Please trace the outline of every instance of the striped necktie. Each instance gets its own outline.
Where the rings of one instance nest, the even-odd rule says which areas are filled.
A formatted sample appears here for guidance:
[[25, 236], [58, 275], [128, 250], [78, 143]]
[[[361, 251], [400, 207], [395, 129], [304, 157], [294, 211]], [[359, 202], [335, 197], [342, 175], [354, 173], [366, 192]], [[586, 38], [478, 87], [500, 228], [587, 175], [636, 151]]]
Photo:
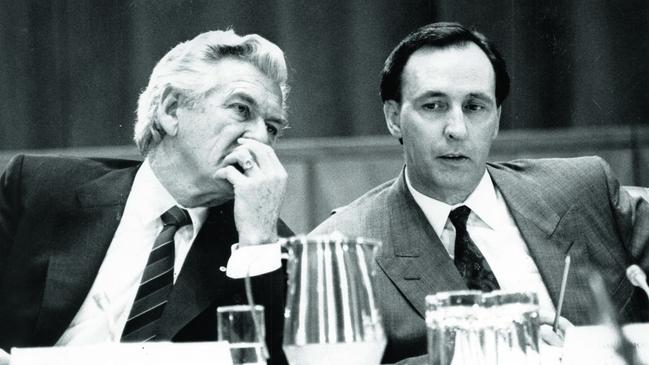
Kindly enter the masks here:
[[454, 226], [456, 231], [454, 258], [455, 265], [464, 279], [469, 289], [478, 290], [488, 292], [493, 290], [500, 289], [499, 284], [486, 259], [468, 234], [466, 227], [466, 223], [471, 210], [466, 206], [460, 206], [450, 213], [449, 218]]
[[140, 284], [132, 307], [121, 337], [121, 342], [141, 342], [155, 339], [158, 332], [158, 322], [162, 314], [173, 285], [174, 253], [174, 235], [179, 228], [191, 223], [187, 211], [175, 206], [160, 216], [164, 225], [162, 230], [156, 239], [144, 270]]

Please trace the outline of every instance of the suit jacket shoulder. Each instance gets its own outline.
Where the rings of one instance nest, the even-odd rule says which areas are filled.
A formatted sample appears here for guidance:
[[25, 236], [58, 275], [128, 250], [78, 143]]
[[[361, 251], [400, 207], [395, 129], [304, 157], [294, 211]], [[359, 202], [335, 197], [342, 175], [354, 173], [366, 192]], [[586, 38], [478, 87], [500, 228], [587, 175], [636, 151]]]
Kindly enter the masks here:
[[16, 232], [22, 220], [43, 221], [61, 212], [76, 208], [77, 204], [86, 205], [107, 205], [124, 204], [140, 161], [111, 159], [97, 159], [28, 155], [18, 155], [13, 158], [0, 178], [0, 252]]
[[58, 205], [65, 203], [71, 192], [89, 182], [116, 171], [138, 167], [142, 161], [111, 159], [98, 159], [26, 155], [18, 155], [11, 160], [1, 179], [0, 192], [2, 198], [6, 198], [15, 204], [19, 203], [31, 207], [40, 206], [47, 207], [53, 204]]
[[598, 194], [602, 196], [607, 196], [607, 182], [612, 176], [607, 164], [599, 157], [591, 157], [538, 159], [529, 159], [517, 160], [501, 163], [489, 163], [488, 168], [491, 175], [501, 176], [505, 173], [509, 176], [507, 180], [518, 183], [529, 189], [535, 189], [553, 202], [559, 204], [563, 203], [570, 204], [581, 194]]
[[390, 197], [398, 187], [398, 179], [395, 178], [379, 185], [364, 194], [347, 205], [333, 210], [331, 216], [314, 229], [310, 234], [326, 234], [337, 231], [349, 236], [367, 236], [369, 232], [374, 232], [378, 230], [385, 230], [387, 223], [387, 210], [392, 208], [387, 204]]

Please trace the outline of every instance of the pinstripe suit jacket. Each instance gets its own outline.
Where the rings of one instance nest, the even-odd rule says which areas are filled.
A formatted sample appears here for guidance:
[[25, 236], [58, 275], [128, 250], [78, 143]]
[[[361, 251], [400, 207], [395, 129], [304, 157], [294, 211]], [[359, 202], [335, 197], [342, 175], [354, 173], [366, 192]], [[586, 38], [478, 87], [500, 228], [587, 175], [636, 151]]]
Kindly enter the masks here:
[[[562, 314], [578, 326], [593, 322], [588, 310], [592, 302], [587, 282], [587, 268], [593, 268], [602, 274], [621, 322], [647, 320], [647, 299], [625, 279], [625, 267], [636, 262], [649, 271], [649, 205], [645, 200], [632, 198], [620, 189], [607, 164], [597, 156], [582, 158], [525, 160], [488, 164], [488, 170], [496, 187], [500, 190], [539, 270], [552, 299], [556, 306], [565, 254], [572, 256], [572, 267]], [[466, 289], [464, 282], [442, 244], [409, 192], [402, 173], [398, 178], [380, 185], [348, 205], [338, 210], [311, 233], [322, 234], [337, 230], [349, 236], [363, 236], [383, 241], [382, 251], [377, 258], [376, 291], [388, 338], [383, 362], [391, 362], [426, 353], [425, 311], [424, 295], [441, 291]]]
[[[0, 179], [0, 348], [53, 345], [63, 333], [87, 296], [117, 227], [140, 162], [109, 159], [81, 159], [27, 156], [15, 157]], [[238, 241], [231, 202], [211, 209], [187, 256], [160, 320], [159, 341], [201, 341], [216, 340], [216, 306], [246, 303], [243, 281], [228, 278], [218, 267], [227, 265], [231, 245]], [[286, 364], [281, 348], [286, 279], [283, 270], [276, 271], [252, 279], [255, 300], [265, 306], [267, 340], [271, 353], [271, 364]], [[278, 234], [288, 237], [293, 233], [280, 221]]]

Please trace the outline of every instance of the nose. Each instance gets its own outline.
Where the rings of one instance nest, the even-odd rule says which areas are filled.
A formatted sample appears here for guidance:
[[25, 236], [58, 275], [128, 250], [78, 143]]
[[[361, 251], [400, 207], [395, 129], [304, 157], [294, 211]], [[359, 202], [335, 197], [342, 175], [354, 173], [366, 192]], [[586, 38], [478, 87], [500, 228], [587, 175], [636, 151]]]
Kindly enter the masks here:
[[445, 126], [444, 133], [446, 138], [452, 140], [461, 140], [466, 138], [468, 133], [466, 123], [465, 116], [461, 108], [455, 107], [450, 110], [448, 114], [448, 118]]
[[246, 125], [243, 137], [253, 139], [266, 144], [271, 144], [271, 139], [266, 124], [263, 118], [259, 117], [255, 119], [250, 121]]

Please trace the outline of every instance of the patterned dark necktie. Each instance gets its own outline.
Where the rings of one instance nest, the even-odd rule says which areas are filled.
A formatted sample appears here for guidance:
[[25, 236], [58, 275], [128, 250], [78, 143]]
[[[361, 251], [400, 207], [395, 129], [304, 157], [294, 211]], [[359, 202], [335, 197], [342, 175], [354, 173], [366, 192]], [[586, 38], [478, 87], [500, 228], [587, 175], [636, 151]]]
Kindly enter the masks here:
[[161, 316], [173, 285], [174, 253], [174, 235], [179, 228], [191, 223], [188, 213], [176, 205], [160, 216], [164, 225], [162, 230], [156, 239], [149, 257], [130, 313], [121, 337], [121, 342], [141, 342], [155, 339], [158, 332], [158, 322]]
[[500, 288], [498, 283], [487, 261], [482, 254], [469, 235], [466, 229], [466, 223], [471, 210], [465, 206], [460, 206], [450, 213], [449, 218], [454, 226], [456, 231], [454, 258], [455, 265], [464, 279], [469, 289], [485, 291], [492, 291]]

